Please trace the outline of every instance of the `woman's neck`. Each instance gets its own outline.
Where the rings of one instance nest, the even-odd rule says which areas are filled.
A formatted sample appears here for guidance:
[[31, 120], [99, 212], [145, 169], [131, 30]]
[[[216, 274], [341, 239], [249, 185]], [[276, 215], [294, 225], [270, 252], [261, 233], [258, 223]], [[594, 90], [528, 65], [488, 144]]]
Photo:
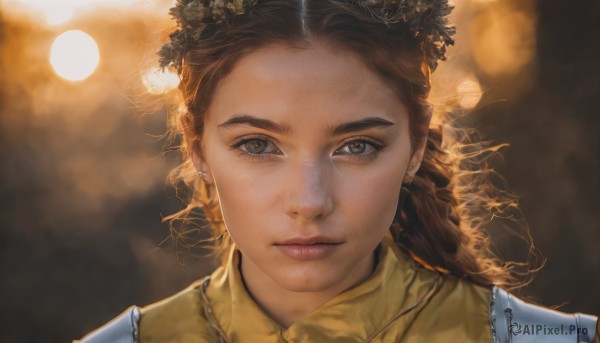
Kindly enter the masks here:
[[361, 283], [369, 277], [375, 268], [376, 262], [375, 253], [358, 266], [353, 273], [333, 286], [323, 290], [307, 292], [301, 292], [291, 291], [282, 287], [247, 258], [243, 258], [240, 252], [240, 263], [239, 267], [243, 282], [248, 292], [253, 299], [265, 313], [281, 326], [286, 329], [294, 323], [307, 316], [321, 306], [341, 293]]

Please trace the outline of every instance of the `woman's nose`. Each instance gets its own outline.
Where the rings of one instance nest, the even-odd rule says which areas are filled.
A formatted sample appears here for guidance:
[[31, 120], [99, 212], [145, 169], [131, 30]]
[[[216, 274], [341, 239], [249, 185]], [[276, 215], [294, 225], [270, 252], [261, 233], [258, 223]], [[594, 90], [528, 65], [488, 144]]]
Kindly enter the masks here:
[[331, 213], [333, 209], [332, 188], [329, 171], [327, 167], [315, 162], [299, 162], [288, 170], [288, 174], [285, 183], [286, 187], [285, 191], [284, 208], [285, 212], [291, 217], [295, 219], [302, 219], [306, 221], [311, 221], [318, 220], [325, 217]]

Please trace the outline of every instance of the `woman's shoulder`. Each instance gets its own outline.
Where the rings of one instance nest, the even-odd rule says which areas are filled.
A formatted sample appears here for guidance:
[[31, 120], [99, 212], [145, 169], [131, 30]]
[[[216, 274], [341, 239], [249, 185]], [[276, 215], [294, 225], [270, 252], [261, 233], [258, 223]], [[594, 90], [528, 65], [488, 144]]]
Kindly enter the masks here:
[[106, 343], [110, 342], [119, 343], [135, 343], [139, 342], [138, 337], [138, 327], [140, 316], [140, 309], [136, 306], [132, 306], [106, 324], [84, 336], [81, 340], [76, 340], [72, 343]]
[[74, 341], [81, 343], [140, 343], [163, 342], [211, 342], [218, 339], [206, 318], [205, 309], [201, 293], [209, 281], [208, 277], [193, 283], [183, 290], [169, 297], [144, 307], [132, 306], [111, 321], [87, 335], [79, 341]]
[[[600, 337], [598, 317], [581, 313], [565, 313], [527, 302], [512, 294], [504, 288], [497, 286], [481, 286], [461, 278], [449, 277], [444, 280], [443, 285], [429, 307], [433, 311], [425, 316], [431, 324], [432, 334], [438, 333], [445, 330], [432, 330], [441, 325], [456, 329], [469, 326], [469, 330], [461, 330], [469, 335], [468, 339], [474, 341], [490, 341], [494, 343], [517, 342], [595, 342], [600, 343]], [[461, 315], [457, 316], [458, 311]]]
[[500, 287], [494, 286], [491, 291], [490, 298], [490, 322], [493, 342], [532, 342], [536, 341], [551, 342], [595, 342], [600, 343], [600, 337], [598, 317], [580, 313], [571, 314], [553, 310], [548, 308], [532, 304], [522, 300]]
[[210, 281], [209, 276], [195, 282], [185, 289], [178, 293], [170, 297], [158, 302], [147, 306], [141, 309], [141, 318], [139, 324], [139, 342], [143, 343], [158, 342], [211, 342], [218, 339], [208, 321], [206, 312], [208, 308], [205, 304], [205, 299], [204, 292]]
[[440, 284], [435, 293], [421, 311], [413, 324], [421, 340], [433, 342], [451, 341], [472, 342], [492, 342], [491, 337], [489, 302], [492, 292], [492, 287], [480, 286], [465, 279], [445, 274], [440, 280]]

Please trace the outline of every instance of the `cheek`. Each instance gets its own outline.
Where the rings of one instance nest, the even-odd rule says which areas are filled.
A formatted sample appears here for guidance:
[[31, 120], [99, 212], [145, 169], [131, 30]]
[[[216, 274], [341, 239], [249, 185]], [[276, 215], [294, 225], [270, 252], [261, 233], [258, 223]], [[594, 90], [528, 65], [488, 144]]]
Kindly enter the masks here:
[[[263, 177], [258, 177], [253, 173], [243, 169], [228, 167], [236, 164], [226, 161], [219, 161], [213, 165], [218, 167], [211, 169], [219, 198], [223, 218], [226, 225], [231, 234], [234, 239], [247, 232], [249, 234], [257, 234], [252, 232], [252, 228], [263, 226], [265, 221], [268, 217], [263, 214], [272, 212], [276, 203], [274, 191], [278, 188], [273, 180]], [[245, 230], [239, 230], [242, 226]]]
[[356, 227], [365, 232], [356, 232], [359, 234], [377, 229], [386, 232], [391, 224], [396, 210], [398, 198], [403, 177], [406, 168], [402, 164], [391, 168], [381, 168], [367, 176], [364, 176], [359, 182], [347, 180], [347, 185], [344, 189], [343, 194], [340, 194], [341, 204], [344, 208], [340, 210], [349, 216], [349, 223], [359, 224]]

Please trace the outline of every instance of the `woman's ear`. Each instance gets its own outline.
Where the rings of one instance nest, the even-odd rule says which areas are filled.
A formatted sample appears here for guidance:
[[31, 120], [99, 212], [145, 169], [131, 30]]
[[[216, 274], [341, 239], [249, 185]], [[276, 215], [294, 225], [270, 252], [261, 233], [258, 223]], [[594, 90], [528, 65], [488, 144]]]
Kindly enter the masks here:
[[190, 113], [181, 116], [181, 126], [182, 124], [184, 138], [189, 150], [194, 167], [198, 173], [208, 183], [213, 183], [213, 178], [208, 165], [204, 157], [202, 146], [202, 138], [194, 132], [193, 117]]
[[420, 167], [423, 159], [427, 144], [427, 140], [429, 128], [434, 107], [430, 106], [424, 115], [426, 118], [423, 124], [423, 130], [426, 132], [423, 132], [422, 139], [417, 143], [410, 160], [403, 182], [405, 184], [411, 183], [416, 174]]

